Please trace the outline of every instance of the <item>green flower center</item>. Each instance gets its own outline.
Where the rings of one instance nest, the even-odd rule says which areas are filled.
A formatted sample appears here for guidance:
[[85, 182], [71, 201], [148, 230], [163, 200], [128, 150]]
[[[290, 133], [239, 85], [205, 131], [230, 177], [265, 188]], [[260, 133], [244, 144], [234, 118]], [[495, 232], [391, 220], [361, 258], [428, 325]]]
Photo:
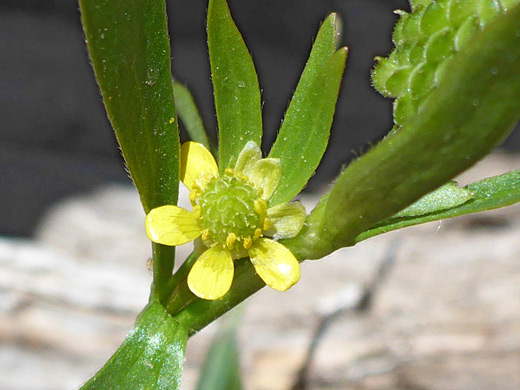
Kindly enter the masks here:
[[208, 233], [203, 233], [203, 240], [208, 245], [223, 244], [233, 251], [248, 247], [260, 234], [265, 221], [266, 204], [261, 198], [261, 191], [255, 188], [244, 178], [237, 176], [231, 171], [219, 178], [211, 180], [197, 199], [200, 209], [200, 220], [204, 229]]

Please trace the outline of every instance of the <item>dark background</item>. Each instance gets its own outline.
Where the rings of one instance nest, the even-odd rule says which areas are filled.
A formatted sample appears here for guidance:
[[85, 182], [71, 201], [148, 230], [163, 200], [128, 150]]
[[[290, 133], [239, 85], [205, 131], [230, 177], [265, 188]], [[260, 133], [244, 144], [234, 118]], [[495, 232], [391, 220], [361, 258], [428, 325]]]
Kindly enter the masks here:
[[[0, 0], [0, 184], [0, 235], [30, 236], [46, 207], [62, 197], [90, 189], [107, 181], [130, 182], [123, 168], [122, 160], [104, 110], [89, 63], [79, 20], [78, 6], [76, 0]], [[255, 61], [262, 90], [265, 133], [263, 149], [269, 150], [320, 23], [332, 11], [338, 12], [344, 21], [343, 41], [350, 49], [346, 72], [335, 118], [329, 149], [317, 173], [308, 186], [311, 190], [325, 183], [337, 174], [339, 168], [383, 136], [391, 127], [391, 101], [380, 96], [370, 86], [369, 75], [374, 56], [387, 53], [391, 48], [390, 32], [396, 20], [393, 9], [407, 9], [407, 0], [229, 0], [230, 7]], [[215, 121], [205, 36], [206, 0], [170, 0], [168, 4], [170, 33], [174, 38], [172, 45], [174, 76], [192, 89], [209, 131], [215, 137]], [[508, 148], [519, 147], [520, 137], [516, 135], [508, 140]]]

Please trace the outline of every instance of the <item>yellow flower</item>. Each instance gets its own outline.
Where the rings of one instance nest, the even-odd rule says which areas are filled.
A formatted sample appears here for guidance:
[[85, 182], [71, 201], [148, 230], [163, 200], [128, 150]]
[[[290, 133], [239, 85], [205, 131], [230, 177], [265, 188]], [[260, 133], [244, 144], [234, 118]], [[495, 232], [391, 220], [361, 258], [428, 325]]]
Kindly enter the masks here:
[[150, 211], [146, 218], [146, 233], [153, 242], [171, 246], [182, 245], [200, 237], [205, 249], [194, 264], [188, 276], [188, 285], [191, 291], [200, 298], [211, 300], [219, 299], [228, 292], [233, 279], [235, 259], [249, 256], [258, 274], [268, 286], [284, 292], [300, 279], [299, 262], [287, 248], [275, 240], [281, 238], [290, 238], [296, 236], [303, 226], [306, 213], [302, 203], [294, 202], [268, 207], [267, 203], [279, 184], [281, 173], [280, 160], [271, 158], [261, 158], [261, 151], [256, 143], [249, 141], [241, 152], [233, 169], [227, 168], [221, 177], [216, 163], [210, 152], [199, 143], [187, 142], [181, 146], [181, 179], [189, 190], [193, 212], [171, 205], [161, 206]]

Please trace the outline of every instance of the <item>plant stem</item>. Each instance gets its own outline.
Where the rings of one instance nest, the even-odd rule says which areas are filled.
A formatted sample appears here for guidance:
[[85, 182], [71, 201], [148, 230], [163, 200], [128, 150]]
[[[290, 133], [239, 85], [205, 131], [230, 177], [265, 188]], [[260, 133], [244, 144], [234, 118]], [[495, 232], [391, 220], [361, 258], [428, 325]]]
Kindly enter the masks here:
[[165, 308], [169, 314], [174, 315], [178, 313], [183, 308], [196, 299], [196, 296], [192, 294], [187, 285], [187, 276], [194, 262], [195, 262], [199, 255], [198, 251], [193, 251], [184, 262], [174, 275], [170, 279], [166, 287], [167, 297], [165, 300]]
[[175, 257], [175, 248], [153, 243], [152, 245], [153, 282], [150, 295], [150, 301], [157, 300], [164, 303], [168, 295], [167, 282], [171, 276], [173, 270]]
[[265, 286], [265, 284], [256, 273], [254, 268], [249, 259], [241, 259], [236, 261], [235, 275], [231, 290], [222, 298], [215, 301], [196, 299], [182, 309], [174, 318], [188, 328], [190, 336], [206, 326], [222, 315]]

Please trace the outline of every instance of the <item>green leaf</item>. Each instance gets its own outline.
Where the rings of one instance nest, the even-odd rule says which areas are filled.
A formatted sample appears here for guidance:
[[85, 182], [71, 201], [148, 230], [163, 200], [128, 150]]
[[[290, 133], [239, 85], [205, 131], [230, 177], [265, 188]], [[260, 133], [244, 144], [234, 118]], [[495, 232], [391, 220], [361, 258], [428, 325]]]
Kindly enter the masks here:
[[184, 125], [192, 141], [200, 143], [203, 145], [215, 155], [216, 155], [216, 149], [208, 137], [202, 120], [192, 95], [187, 87], [175, 80], [173, 80], [173, 90], [176, 107], [179, 118]]
[[472, 199], [462, 204], [446, 210], [440, 210], [410, 218], [405, 218], [394, 217], [382, 222], [362, 233], [356, 239], [356, 243], [377, 235], [406, 227], [458, 216], [468, 214], [490, 210], [511, 205], [520, 201], [520, 169], [506, 174], [486, 179], [469, 185], [463, 188], [474, 196]]
[[432, 192], [424, 196], [414, 203], [398, 213], [393, 217], [412, 217], [448, 209], [458, 206], [470, 200], [473, 196], [471, 192], [466, 189], [458, 187], [457, 182], [451, 181]]
[[[108, 115], [113, 127], [128, 169], [139, 194], [145, 213], [156, 207], [167, 204], [176, 204], [178, 195], [179, 171], [179, 145], [178, 130], [171, 78], [170, 51], [164, 0], [127, 1], [123, 0], [79, 0], [83, 26], [92, 63]], [[163, 298], [166, 281], [171, 277], [174, 264], [174, 248], [153, 244], [154, 255], [153, 262], [154, 283], [151, 292]]]
[[347, 48], [342, 48], [335, 53], [340, 29], [339, 17], [332, 13], [322, 24], [310, 55], [287, 112], [276, 141], [268, 157], [279, 158], [282, 164], [282, 179], [269, 203], [275, 205], [289, 201], [300, 192], [316, 169], [327, 147], [331, 127], [347, 54]]
[[262, 120], [260, 90], [254, 65], [245, 43], [232, 18], [226, 0], [209, 0], [207, 27], [208, 44], [216, 111], [219, 128], [219, 166], [222, 174], [226, 168], [234, 166], [238, 155], [248, 141], [253, 141], [260, 146], [262, 135]]
[[481, 158], [506, 137], [520, 118], [520, 32], [520, 5], [490, 24], [461, 51], [454, 56], [439, 87], [431, 94], [419, 112], [399, 131], [389, 136], [355, 162], [351, 163], [338, 179], [330, 192], [309, 216], [304, 227], [298, 237], [284, 242], [298, 258], [319, 258], [338, 248], [354, 244], [358, 235], [407, 206], [464, 170]]
[[171, 80], [170, 51], [166, 20], [165, 2], [161, 0], [128, 1], [124, 0], [80, 0], [81, 16], [90, 55], [109, 118], [114, 129], [129, 171], [140, 195], [146, 213], [154, 207], [166, 204], [176, 204], [178, 192], [179, 170], [179, 146], [178, 131]]
[[185, 350], [188, 334], [187, 330], [169, 315], [160, 304], [154, 303], [146, 307], [138, 319], [134, 328], [120, 347], [100, 371], [81, 388], [81, 390], [128, 390], [132, 389], [169, 390], [179, 389]]
[[240, 376], [240, 366], [239, 353], [237, 343], [237, 335], [238, 327], [242, 313], [241, 308], [236, 308], [224, 318], [219, 330], [213, 341], [205, 361], [196, 390], [241, 390], [243, 388]]

